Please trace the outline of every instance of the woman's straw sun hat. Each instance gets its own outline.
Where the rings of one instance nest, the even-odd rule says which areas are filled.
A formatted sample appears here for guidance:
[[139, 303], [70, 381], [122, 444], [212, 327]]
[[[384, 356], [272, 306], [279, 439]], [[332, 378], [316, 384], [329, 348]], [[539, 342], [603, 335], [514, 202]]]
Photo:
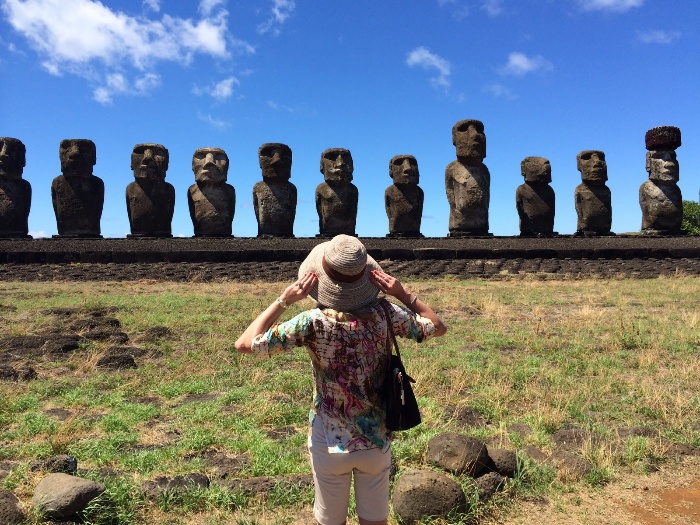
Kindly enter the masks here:
[[369, 280], [370, 271], [382, 269], [372, 257], [368, 255], [365, 247], [357, 238], [346, 235], [338, 235], [331, 240], [320, 244], [313, 248], [299, 268], [299, 277], [308, 272], [314, 272], [318, 278], [309, 295], [321, 305], [342, 312], [349, 312], [370, 304], [375, 300], [379, 292], [378, 288]]

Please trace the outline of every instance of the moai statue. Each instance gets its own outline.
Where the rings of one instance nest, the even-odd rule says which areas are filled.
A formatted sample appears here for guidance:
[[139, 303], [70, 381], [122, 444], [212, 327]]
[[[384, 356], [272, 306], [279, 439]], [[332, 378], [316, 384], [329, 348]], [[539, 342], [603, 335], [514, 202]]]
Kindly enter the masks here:
[[126, 189], [126, 202], [131, 231], [127, 237], [172, 237], [171, 226], [175, 201], [175, 191], [173, 186], [165, 181], [166, 172], [168, 168], [169, 158], [168, 150], [160, 144], [138, 144], [134, 147], [131, 157], [131, 167], [136, 181], [130, 183]]
[[236, 198], [234, 187], [226, 183], [229, 164], [229, 159], [224, 149], [214, 148], [199, 148], [194, 153], [192, 160], [192, 167], [195, 177], [195, 183], [188, 188], [188, 203], [190, 216], [193, 224], [195, 237], [232, 237], [232, 223], [234, 218]]
[[649, 174], [649, 179], [642, 184], [639, 191], [639, 200], [642, 213], [642, 232], [647, 234], [670, 235], [681, 233], [681, 227], [683, 216], [681, 191], [677, 184], [679, 177], [679, 165], [677, 161], [675, 150], [681, 146], [681, 132], [679, 128], [671, 126], [661, 126], [647, 131], [645, 138], [647, 152], [646, 157], [646, 169]]
[[85, 139], [67, 139], [61, 141], [59, 151], [62, 175], [54, 178], [51, 187], [52, 200], [57, 222], [58, 237], [86, 237], [101, 238], [100, 231], [100, 221], [103, 209], [104, 197], [104, 184], [101, 179], [93, 175], [93, 167], [96, 163], [96, 148], [93, 141]]
[[612, 218], [611, 191], [605, 184], [608, 179], [607, 172], [607, 166], [604, 152], [597, 150], [583, 150], [577, 156], [577, 168], [581, 175], [582, 183], [575, 188], [575, 208], [578, 216], [576, 236], [615, 235], [611, 232]]
[[549, 160], [541, 157], [526, 157], [521, 163], [521, 173], [526, 183], [519, 186], [516, 191], [516, 206], [520, 220], [520, 231], [522, 236], [546, 236], [557, 235], [553, 230], [555, 213], [555, 194], [550, 185], [551, 179], [551, 166]]
[[258, 226], [258, 237], [294, 237], [293, 230], [297, 201], [297, 188], [290, 182], [292, 161], [292, 151], [287, 145], [279, 143], [265, 143], [258, 150], [259, 163], [262, 171], [263, 180], [256, 183], [253, 188], [253, 203]]
[[422, 237], [420, 230], [424, 198], [424, 191], [418, 186], [419, 180], [419, 172], [417, 162], [414, 156], [408, 155], [397, 155], [390, 160], [389, 167], [390, 175], [394, 183], [385, 190], [385, 207], [389, 222], [389, 233], [386, 237]]
[[445, 176], [445, 187], [450, 208], [449, 227], [449, 237], [482, 236], [491, 235], [489, 231], [488, 213], [490, 198], [490, 174], [487, 167], [483, 164], [483, 160], [486, 156], [486, 140], [483, 123], [477, 120], [463, 120], [456, 123], [452, 129], [452, 141], [456, 148], [457, 160], [452, 162], [446, 167]]
[[28, 234], [28, 217], [30, 212], [32, 191], [30, 183], [22, 178], [23, 170], [26, 163], [26, 149], [24, 144], [16, 138], [2, 137], [0, 141], [0, 237], [11, 238], [32, 238]]
[[325, 181], [317, 186], [315, 193], [316, 208], [319, 218], [319, 237], [332, 237], [339, 234], [355, 235], [358, 200], [358, 188], [351, 183], [353, 176], [353, 161], [349, 150], [340, 148], [331, 148], [324, 151], [321, 157], [320, 167]]

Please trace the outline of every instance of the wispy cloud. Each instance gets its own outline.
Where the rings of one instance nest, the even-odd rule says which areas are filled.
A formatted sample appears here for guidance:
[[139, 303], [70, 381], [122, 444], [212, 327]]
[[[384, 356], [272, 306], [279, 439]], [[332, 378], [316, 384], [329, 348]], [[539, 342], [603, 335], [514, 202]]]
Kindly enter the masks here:
[[282, 32], [280, 28], [292, 14], [296, 7], [295, 0], [272, 0], [271, 12], [269, 18], [264, 22], [258, 25], [257, 30], [259, 34], [264, 34], [270, 32], [276, 35]]
[[670, 44], [681, 38], [681, 32], [675, 31], [653, 30], [646, 31], [637, 31], [637, 39], [643, 43], [648, 44]]
[[540, 55], [529, 57], [523, 53], [519, 52], [513, 52], [509, 54], [507, 63], [498, 70], [502, 75], [523, 76], [527, 74], [539, 71], [548, 71], [553, 69], [553, 64]]
[[192, 90], [194, 94], [199, 96], [204, 95], [208, 95], [219, 101], [223, 101], [229, 98], [233, 95], [233, 89], [235, 85], [239, 85], [239, 81], [234, 77], [232, 76], [218, 82], [204, 87], [198, 86], [194, 86]]
[[106, 75], [102, 85], [94, 89], [93, 94], [93, 99], [102, 104], [111, 104], [115, 96], [124, 95], [143, 95], [153, 90], [160, 85], [160, 76], [154, 73], [149, 72], [136, 77], [131, 80], [121, 73], [111, 73]]
[[[229, 59], [233, 45], [245, 53], [253, 53], [254, 49], [249, 44], [233, 39], [228, 32], [228, 12], [221, 7], [221, 0], [204, 0], [198, 5], [202, 16], [199, 20], [185, 19], [164, 14], [158, 19], [127, 15], [121, 11], [113, 10], [96, 0], [3, 0], [2, 10], [15, 31], [23, 35], [38, 54], [45, 70], [54, 75], [71, 74], [87, 78], [95, 87], [94, 98], [101, 102], [109, 102], [117, 94], [145, 93], [159, 85], [156, 74], [151, 71], [160, 62], [190, 63], [196, 55], [206, 55], [219, 59]], [[160, 0], [143, 0], [152, 11], [160, 10]]]
[[143, 2], [145, 6], [155, 12], [159, 12], [160, 10], [160, 0], [144, 0]]
[[494, 17], [504, 13], [503, 0], [484, 0], [481, 7], [489, 16]]
[[30, 231], [27, 233], [35, 239], [40, 238], [46, 238], [49, 236], [48, 235], [45, 231], [41, 230], [42, 231]]
[[217, 119], [210, 114], [203, 115], [205, 114], [198, 113], [197, 117], [200, 121], [204, 122], [217, 129], [223, 130], [230, 126], [230, 122], [221, 119]]
[[517, 98], [517, 97], [510, 89], [503, 85], [499, 83], [495, 83], [484, 86], [483, 91], [492, 95], [497, 98], [504, 98], [508, 100], [513, 100]]
[[448, 61], [435, 54], [431, 53], [427, 48], [421, 46], [409, 52], [406, 61], [407, 65], [411, 67], [417, 66], [427, 70], [436, 70], [437, 75], [429, 78], [434, 87], [438, 87], [446, 89], [450, 87], [451, 65]]
[[645, 0], [578, 0], [578, 3], [582, 10], [587, 11], [602, 11], [625, 12], [633, 8], [640, 7], [642, 6]]

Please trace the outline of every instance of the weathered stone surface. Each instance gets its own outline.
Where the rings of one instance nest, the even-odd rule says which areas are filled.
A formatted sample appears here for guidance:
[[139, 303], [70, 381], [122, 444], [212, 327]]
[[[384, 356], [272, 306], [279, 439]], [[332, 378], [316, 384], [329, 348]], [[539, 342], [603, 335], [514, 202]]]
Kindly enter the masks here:
[[526, 455], [531, 459], [539, 463], [544, 463], [548, 458], [547, 454], [537, 447], [533, 445], [526, 445], [522, 450], [525, 455]]
[[22, 523], [25, 517], [18, 498], [10, 491], [0, 488], [0, 523], [4, 525], [18, 525]]
[[172, 237], [171, 228], [175, 202], [175, 190], [173, 186], [165, 181], [169, 160], [168, 150], [160, 144], [138, 144], [134, 147], [131, 157], [131, 166], [135, 180], [126, 187], [126, 201], [131, 233], [130, 237]]
[[29, 467], [31, 471], [43, 471], [53, 473], [59, 473], [74, 474], [77, 470], [77, 458], [63, 454], [61, 455], [55, 456], [42, 460], [33, 462]]
[[612, 216], [611, 193], [609, 188], [605, 184], [608, 179], [607, 170], [607, 165], [604, 152], [597, 150], [583, 150], [577, 156], [577, 168], [581, 175], [582, 183], [575, 188], [574, 196], [577, 215], [577, 235], [611, 235]]
[[515, 451], [497, 448], [488, 448], [488, 455], [491, 460], [490, 468], [502, 476], [511, 478], [515, 477], [518, 467], [517, 455]]
[[559, 449], [548, 458], [545, 463], [553, 466], [557, 469], [559, 476], [566, 480], [577, 481], [581, 479], [591, 472], [593, 466], [591, 463], [567, 449]]
[[79, 347], [80, 342], [82, 338], [76, 335], [55, 335], [53, 336], [45, 336], [46, 340], [42, 347], [42, 350], [47, 353], [54, 354], [65, 354], [77, 350]]
[[428, 443], [426, 458], [429, 464], [433, 465], [452, 472], [460, 474], [465, 473], [473, 477], [477, 476], [486, 469], [488, 461], [487, 448], [483, 442], [475, 438], [458, 433], [446, 432], [433, 437]]
[[258, 237], [294, 237], [293, 229], [296, 212], [297, 200], [297, 188], [290, 182], [292, 161], [292, 151], [287, 145], [279, 143], [265, 143], [259, 149], [258, 154], [263, 180], [255, 184], [253, 188], [253, 202], [258, 228]]
[[419, 180], [419, 173], [417, 161], [413, 155], [396, 155], [390, 161], [389, 166], [390, 176], [394, 183], [385, 190], [385, 207], [389, 222], [389, 232], [388, 237], [421, 237], [420, 230], [423, 209], [424, 191], [418, 186]]
[[466, 429], [473, 428], [483, 427], [486, 423], [484, 416], [476, 410], [466, 406], [447, 406], [444, 411], [444, 420], [452, 420], [459, 426]]
[[210, 483], [209, 479], [206, 475], [199, 473], [190, 473], [192, 474], [181, 475], [173, 477], [160, 476], [150, 480], [145, 481], [142, 486], [145, 496], [149, 499], [156, 499], [166, 493], [171, 493], [180, 495], [188, 491], [208, 488]]
[[349, 150], [340, 148], [331, 148], [324, 151], [321, 156], [320, 168], [324, 176], [324, 182], [318, 185], [315, 192], [316, 207], [319, 219], [319, 237], [332, 237], [340, 234], [355, 235], [358, 199], [359, 194], [356, 186], [351, 183], [354, 169], [352, 157]]
[[32, 505], [37, 511], [42, 512], [48, 519], [64, 518], [78, 513], [85, 509], [90, 502], [105, 491], [104, 485], [81, 478], [62, 473], [52, 473], [45, 477], [37, 484], [32, 500]]
[[647, 151], [646, 158], [646, 168], [650, 178], [639, 187], [639, 201], [642, 212], [642, 232], [649, 234], [674, 235], [680, 233], [683, 215], [682, 206], [682, 195], [677, 183], [679, 179], [679, 166], [675, 150], [681, 144], [680, 129], [670, 126], [665, 126], [648, 130], [646, 138]]
[[73, 321], [69, 326], [69, 329], [76, 332], [85, 332], [101, 328], [106, 329], [117, 329], [122, 325], [118, 319], [110, 317], [94, 316], [84, 318]]
[[480, 501], [486, 501], [490, 498], [505, 485], [506, 478], [497, 472], [488, 472], [475, 479], [476, 484]]
[[466, 497], [460, 485], [444, 474], [425, 470], [413, 470], [403, 473], [395, 484], [392, 499], [393, 510], [404, 524], [415, 524], [425, 517], [444, 517], [453, 510], [464, 511], [468, 508]]
[[225, 151], [219, 148], [200, 148], [195, 151], [192, 161], [192, 167], [195, 177], [195, 182], [188, 190], [188, 203], [190, 215], [193, 224], [195, 237], [230, 237], [232, 233], [232, 224], [235, 212], [236, 194], [234, 187], [226, 183], [229, 166], [229, 159]]
[[128, 335], [125, 333], [112, 327], [108, 327], [100, 326], [83, 333], [82, 337], [87, 340], [100, 341], [106, 341], [119, 344], [126, 343], [129, 339]]
[[26, 164], [26, 149], [24, 144], [18, 139], [7, 137], [0, 137], [0, 237], [28, 237], [28, 217], [30, 212], [32, 192], [30, 183], [22, 178], [23, 170]]
[[104, 199], [104, 184], [101, 179], [93, 175], [93, 167], [96, 163], [96, 148], [93, 141], [85, 139], [66, 139], [61, 141], [59, 152], [62, 174], [54, 179], [51, 186], [52, 201], [57, 222], [58, 237], [101, 237], [100, 221], [103, 209]]
[[98, 359], [95, 366], [99, 369], [115, 370], [130, 369], [134, 369], [138, 367], [133, 356], [126, 352], [110, 350]]
[[216, 451], [207, 451], [203, 456], [207, 469], [213, 470], [213, 479], [217, 480], [232, 479], [240, 474], [241, 470], [250, 464], [250, 459], [248, 454], [244, 454], [232, 455]]
[[551, 166], [549, 160], [541, 157], [526, 157], [521, 163], [521, 173], [526, 182], [516, 189], [516, 207], [520, 221], [520, 229], [521, 235], [554, 235], [555, 199], [555, 194], [550, 185], [551, 180]]
[[483, 123], [477, 120], [461, 120], [454, 125], [452, 131], [452, 141], [456, 148], [457, 160], [448, 165], [445, 172], [445, 183], [447, 198], [450, 207], [449, 226], [449, 236], [454, 237], [477, 235], [488, 235], [489, 224], [488, 215], [490, 199], [490, 174], [488, 168], [483, 164], [483, 160], [486, 156], [486, 140]]
[[552, 434], [552, 439], [556, 445], [561, 448], [581, 448], [585, 443], [590, 442], [593, 438], [591, 433], [583, 429], [575, 427], [565, 428], [558, 430]]

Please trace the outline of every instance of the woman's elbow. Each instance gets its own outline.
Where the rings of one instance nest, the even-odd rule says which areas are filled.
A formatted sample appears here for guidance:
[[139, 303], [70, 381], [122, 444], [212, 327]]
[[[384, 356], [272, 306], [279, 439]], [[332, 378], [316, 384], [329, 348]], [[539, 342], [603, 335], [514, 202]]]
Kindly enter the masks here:
[[252, 351], [251, 345], [242, 339], [244, 338], [240, 338], [235, 342], [234, 346], [239, 353], [251, 353]]

